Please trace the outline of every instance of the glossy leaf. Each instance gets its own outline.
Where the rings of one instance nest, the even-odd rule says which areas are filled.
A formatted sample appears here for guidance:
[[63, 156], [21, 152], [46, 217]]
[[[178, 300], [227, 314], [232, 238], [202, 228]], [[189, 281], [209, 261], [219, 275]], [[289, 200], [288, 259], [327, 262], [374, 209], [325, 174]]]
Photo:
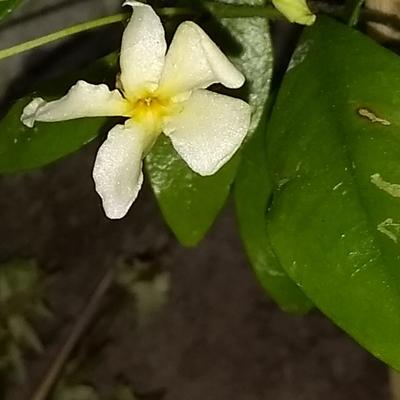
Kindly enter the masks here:
[[267, 231], [266, 212], [273, 187], [267, 163], [265, 147], [266, 119], [266, 114], [261, 123], [253, 136], [246, 145], [242, 153], [242, 158], [235, 183], [235, 201], [240, 233], [247, 254], [259, 281], [268, 294], [275, 300], [284, 311], [300, 313], [306, 313], [312, 306], [310, 301], [301, 290], [289, 277], [280, 264], [271, 246]]
[[375, 355], [396, 368], [400, 369], [400, 242], [400, 125], [400, 60], [398, 56], [381, 47], [365, 36], [343, 25], [320, 16], [317, 24], [306, 30], [287, 73], [272, 115], [267, 137], [268, 160], [273, 173], [274, 197], [267, 216], [269, 237], [282, 266], [319, 308]]
[[[146, 160], [152, 185], [164, 217], [166, 221], [181, 243], [185, 245], [195, 245], [202, 239], [212, 224], [228, 197], [231, 185], [235, 177], [238, 164], [237, 157], [226, 165], [223, 170], [212, 177], [203, 178], [191, 171], [179, 158], [169, 141], [163, 140], [152, 152]], [[239, 44], [239, 54], [233, 57], [233, 61], [241, 70], [248, 80], [243, 91], [247, 91], [247, 97], [253, 109], [253, 116], [249, 137], [259, 123], [264, 105], [267, 97], [272, 70], [272, 52], [267, 22], [261, 18], [243, 18], [239, 19], [226, 19], [221, 21], [233, 40]], [[259, 0], [250, 0], [243, 2], [234, 0], [230, 3], [247, 4], [261, 4]], [[241, 92], [235, 91], [230, 94], [237, 97]]]
[[[264, 111], [266, 102], [268, 98], [272, 75], [273, 61], [273, 52], [269, 29], [269, 25], [267, 19], [254, 17], [256, 18], [227, 18], [221, 20], [222, 25], [226, 28], [232, 37], [240, 47], [239, 54], [232, 56], [232, 60], [238, 67], [246, 77], [246, 83], [244, 89], [247, 93], [246, 96], [253, 110], [252, 121], [248, 137], [252, 136], [259, 124]], [[263, 5], [265, 0], [223, 0], [224, 3], [234, 4]]]
[[238, 165], [238, 158], [236, 157], [215, 174], [208, 177], [202, 177], [192, 172], [173, 149], [168, 139], [161, 136], [146, 159], [147, 169], [150, 176], [153, 189], [158, 201], [166, 222], [172, 229], [180, 242], [186, 246], [193, 246], [198, 243], [210, 227], [225, 201]]
[[21, 4], [22, 0], [0, 0], [0, 22], [6, 18], [8, 16]]
[[[255, 111], [252, 122], [252, 131], [256, 130], [254, 136], [245, 147], [243, 153], [235, 184], [235, 200], [240, 233], [244, 245], [251, 264], [262, 286], [277, 303], [286, 311], [302, 313], [307, 311], [311, 306], [310, 302], [288, 276], [277, 260], [271, 248], [266, 230], [266, 210], [272, 187], [266, 162], [264, 142], [267, 114], [262, 117], [268, 95], [272, 70], [272, 51], [270, 47], [267, 22], [254, 19], [250, 23], [245, 19], [234, 21], [227, 19], [223, 23], [236, 33], [238, 40], [241, 34], [248, 36], [246, 52], [242, 66], [246, 70], [246, 76], [250, 78], [251, 92], [256, 94], [252, 100]], [[252, 4], [261, 5], [263, 1], [253, 0]], [[258, 44], [250, 46], [256, 36]], [[255, 66], [255, 60], [261, 60], [259, 64]]]
[[76, 121], [61, 122], [56, 124], [43, 123], [39, 123], [32, 129], [23, 126], [19, 119], [22, 113], [24, 107], [31, 99], [30, 97], [21, 100], [16, 103], [8, 114], [0, 123], [0, 173], [7, 173], [36, 168], [43, 166], [66, 155], [75, 151], [95, 138], [99, 133], [106, 120], [103, 118], [89, 118]]
[[84, 71], [79, 72], [63, 79], [59, 79], [49, 83], [42, 90], [38, 90], [35, 94], [19, 100], [9, 109], [6, 115], [0, 122], [0, 173], [6, 173], [22, 171], [43, 166], [77, 150], [92, 140], [102, 132], [102, 128], [106, 122], [107, 118], [90, 118], [54, 123], [37, 123], [34, 128], [27, 128], [20, 121], [23, 108], [37, 95], [47, 98], [62, 96], [78, 78], [87, 79], [94, 83], [106, 82], [116, 73], [115, 56], [110, 56], [99, 61]]

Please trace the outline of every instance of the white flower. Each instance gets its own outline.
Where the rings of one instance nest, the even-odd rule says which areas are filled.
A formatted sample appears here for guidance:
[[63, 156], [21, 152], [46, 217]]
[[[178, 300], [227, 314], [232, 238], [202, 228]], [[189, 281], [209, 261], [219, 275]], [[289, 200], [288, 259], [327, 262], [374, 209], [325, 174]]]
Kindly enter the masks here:
[[33, 127], [35, 121], [53, 122], [93, 116], [122, 116], [128, 118], [124, 125], [117, 125], [110, 131], [106, 140], [99, 149], [93, 171], [96, 190], [102, 199], [105, 212], [108, 217], [114, 219], [122, 218], [127, 212], [137, 196], [143, 182], [142, 161], [161, 132], [168, 136], [177, 152], [193, 171], [204, 176], [213, 174], [229, 160], [240, 146], [247, 132], [250, 121], [250, 106], [242, 100], [204, 90], [213, 83], [220, 83], [229, 88], [240, 88], [245, 79], [201, 28], [193, 22], [184, 22], [178, 27], [167, 54], [164, 30], [159, 18], [150, 6], [134, 1], [127, 1], [124, 5], [133, 6], [133, 15], [123, 35], [120, 60], [121, 72], [119, 80], [119, 90], [110, 91], [106, 84], [94, 85], [79, 80], [62, 99], [46, 103], [42, 98], [36, 98], [24, 109], [21, 121], [29, 127]]

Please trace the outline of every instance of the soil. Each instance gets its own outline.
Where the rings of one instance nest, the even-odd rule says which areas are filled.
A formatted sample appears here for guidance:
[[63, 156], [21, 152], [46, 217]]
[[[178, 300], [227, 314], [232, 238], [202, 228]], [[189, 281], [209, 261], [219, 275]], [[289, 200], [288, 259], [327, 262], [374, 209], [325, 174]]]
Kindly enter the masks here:
[[[260, 288], [245, 258], [237, 233], [232, 207], [228, 205], [205, 240], [195, 249], [183, 249], [175, 240], [164, 224], [150, 189], [145, 185], [139, 199], [126, 218], [120, 221], [110, 221], [105, 218], [91, 178], [91, 170], [99, 142], [94, 142], [81, 151], [39, 171], [0, 178], [0, 260], [23, 256], [36, 258], [46, 273], [45, 296], [55, 317], [37, 327], [46, 349], [41, 356], [27, 355], [28, 377], [26, 384], [9, 386], [6, 400], [28, 400], [56, 356], [102, 275], [122, 259], [148, 259], [170, 273], [170, 289], [167, 304], [159, 311], [150, 324], [138, 330], [131, 317], [132, 309], [125, 304], [115, 312], [99, 314], [97, 324], [86, 334], [85, 343], [94, 358], [84, 374], [86, 381], [95, 385], [106, 398], [115, 382], [122, 380], [131, 385], [142, 399], [185, 400], [383, 400], [388, 399], [387, 368], [315, 310], [305, 317], [283, 314]], [[118, 302], [119, 292], [110, 290], [102, 307]]]

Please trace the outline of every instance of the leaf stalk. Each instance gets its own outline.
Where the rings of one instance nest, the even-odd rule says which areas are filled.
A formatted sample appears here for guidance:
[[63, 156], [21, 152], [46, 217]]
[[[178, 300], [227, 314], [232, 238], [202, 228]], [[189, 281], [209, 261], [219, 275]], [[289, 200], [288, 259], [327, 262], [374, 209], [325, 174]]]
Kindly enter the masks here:
[[[8, 58], [28, 51], [77, 34], [120, 22], [126, 21], [129, 17], [130, 13], [120, 13], [114, 15], [108, 16], [75, 25], [32, 40], [27, 41], [5, 49], [0, 50], [0, 60]], [[211, 13], [217, 17], [222, 18], [235, 18], [258, 17], [273, 19], [280, 18], [281, 14], [276, 9], [271, 6], [239, 6], [210, 2], [204, 2], [205, 11]], [[157, 9], [157, 13], [162, 16], [171, 17], [189, 15], [193, 15], [203, 12], [197, 9], [184, 7], [165, 7]]]

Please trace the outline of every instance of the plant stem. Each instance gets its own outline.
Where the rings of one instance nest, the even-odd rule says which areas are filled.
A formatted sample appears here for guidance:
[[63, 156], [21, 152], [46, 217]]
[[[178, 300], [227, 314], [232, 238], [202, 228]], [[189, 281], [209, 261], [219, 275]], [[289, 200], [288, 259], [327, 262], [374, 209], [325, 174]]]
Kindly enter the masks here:
[[[42, 46], [76, 34], [124, 21], [128, 19], [130, 14], [126, 13], [121, 13], [78, 24], [44, 36], [4, 49], [0, 51], [0, 60], [23, 53]], [[226, 4], [221, 4], [210, 2], [204, 2], [206, 10], [218, 17], [223, 18], [253, 17], [257, 16], [267, 18], [276, 19], [280, 17], [280, 13], [271, 6], [260, 7], [246, 6], [237, 6]], [[165, 16], [177, 16], [197, 14], [200, 11], [190, 8], [166, 7], [157, 9], [157, 14]]]
[[61, 30], [14, 46], [6, 49], [0, 50], [0, 60], [10, 57], [47, 44], [70, 36], [79, 33], [123, 21], [123, 20], [127, 19], [128, 14], [118, 14], [109, 16], [79, 24]]
[[359, 21], [360, 14], [362, 6], [365, 0], [348, 0], [346, 3], [345, 9], [347, 20], [348, 26], [353, 27], [357, 25]]
[[269, 19], [279, 19], [283, 18], [281, 13], [276, 9], [272, 6], [257, 6], [235, 5], [212, 2], [204, 2], [203, 4], [208, 11], [214, 15], [221, 18], [240, 18], [257, 17], [261, 17]]
[[39, 386], [31, 397], [31, 400], [44, 400], [48, 399], [50, 393], [62, 371], [72, 352], [93, 319], [98, 309], [100, 304], [111, 285], [114, 277], [114, 270], [108, 269], [100, 281], [79, 318], [76, 321], [66, 341], [62, 347], [59, 353], [56, 357]]

